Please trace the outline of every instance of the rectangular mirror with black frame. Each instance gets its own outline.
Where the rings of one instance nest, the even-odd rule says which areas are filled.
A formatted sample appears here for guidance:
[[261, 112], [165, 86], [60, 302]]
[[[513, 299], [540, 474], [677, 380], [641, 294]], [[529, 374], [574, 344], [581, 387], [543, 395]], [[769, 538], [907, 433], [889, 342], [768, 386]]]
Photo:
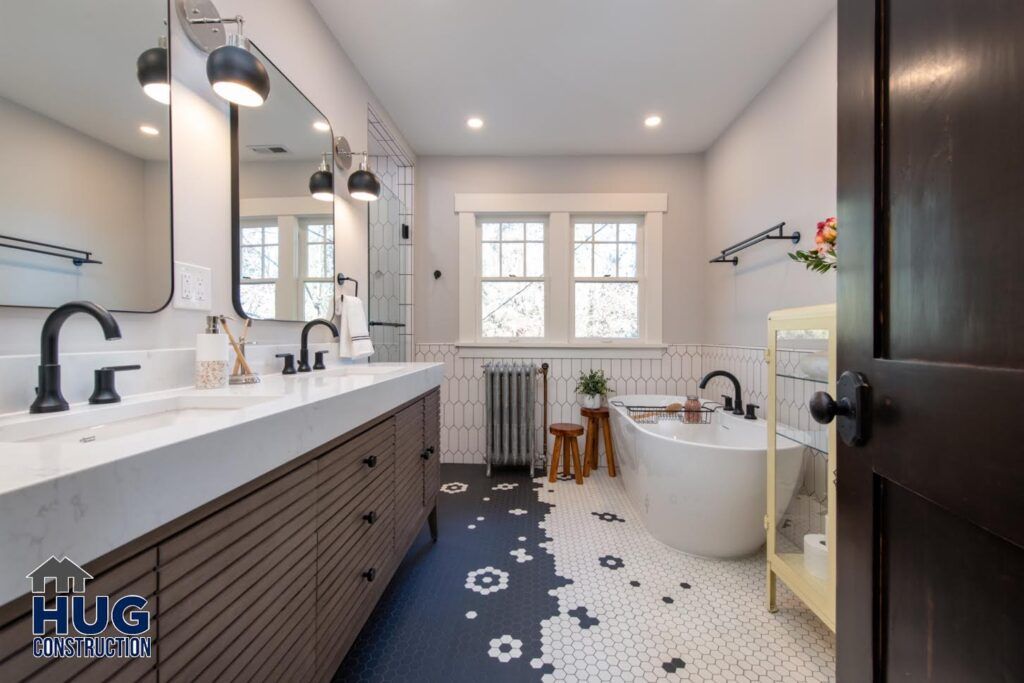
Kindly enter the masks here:
[[117, 311], [154, 312], [168, 304], [172, 293], [171, 136], [169, 58], [167, 40], [168, 0], [35, 0], [8, 7], [0, 26], [0, 287], [0, 305], [50, 308], [81, 298]]
[[334, 316], [334, 253], [333, 134], [327, 119], [256, 46], [251, 47], [270, 73], [270, 93], [262, 107], [231, 107], [233, 174], [233, 244], [234, 306], [239, 314], [252, 319], [301, 321]]

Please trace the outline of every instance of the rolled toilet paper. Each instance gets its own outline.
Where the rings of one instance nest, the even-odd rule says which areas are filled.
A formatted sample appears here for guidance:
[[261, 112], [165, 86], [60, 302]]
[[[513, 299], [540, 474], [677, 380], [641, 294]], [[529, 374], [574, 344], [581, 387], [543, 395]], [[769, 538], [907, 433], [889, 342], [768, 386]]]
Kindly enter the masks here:
[[804, 537], [804, 561], [805, 567], [810, 574], [822, 580], [827, 580], [828, 576], [828, 550], [826, 544], [826, 534], [806, 534]]

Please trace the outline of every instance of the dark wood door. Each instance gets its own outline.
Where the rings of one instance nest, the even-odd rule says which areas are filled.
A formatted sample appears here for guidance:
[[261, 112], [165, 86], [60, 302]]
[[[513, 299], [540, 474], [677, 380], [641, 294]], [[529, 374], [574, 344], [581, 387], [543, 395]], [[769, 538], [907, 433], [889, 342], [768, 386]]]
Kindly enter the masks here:
[[1020, 239], [1024, 234], [1024, 2], [1015, 0], [839, 0], [839, 367], [864, 373], [872, 389], [872, 435], [863, 447], [840, 446], [838, 457], [837, 677], [855, 683], [874, 680], [995, 681], [1024, 680], [1024, 315], [1024, 261]]

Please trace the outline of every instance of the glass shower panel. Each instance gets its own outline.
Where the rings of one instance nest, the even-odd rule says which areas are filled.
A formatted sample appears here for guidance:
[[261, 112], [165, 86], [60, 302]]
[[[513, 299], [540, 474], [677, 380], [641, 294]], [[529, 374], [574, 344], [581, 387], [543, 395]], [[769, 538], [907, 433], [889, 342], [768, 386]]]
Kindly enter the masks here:
[[407, 328], [411, 289], [411, 264], [406, 262], [410, 253], [408, 236], [403, 234], [403, 218], [408, 212], [399, 198], [387, 185], [382, 185], [380, 199], [369, 204], [369, 329], [375, 352], [370, 360], [377, 362], [407, 362], [407, 346], [404, 342]]

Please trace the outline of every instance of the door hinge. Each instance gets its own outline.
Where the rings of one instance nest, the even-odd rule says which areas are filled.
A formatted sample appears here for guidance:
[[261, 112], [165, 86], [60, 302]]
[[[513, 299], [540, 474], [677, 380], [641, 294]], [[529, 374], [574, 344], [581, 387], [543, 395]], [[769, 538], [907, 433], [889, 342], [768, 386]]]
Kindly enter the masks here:
[[763, 519], [763, 525], [766, 532], [769, 528], [769, 515], [766, 514]]

